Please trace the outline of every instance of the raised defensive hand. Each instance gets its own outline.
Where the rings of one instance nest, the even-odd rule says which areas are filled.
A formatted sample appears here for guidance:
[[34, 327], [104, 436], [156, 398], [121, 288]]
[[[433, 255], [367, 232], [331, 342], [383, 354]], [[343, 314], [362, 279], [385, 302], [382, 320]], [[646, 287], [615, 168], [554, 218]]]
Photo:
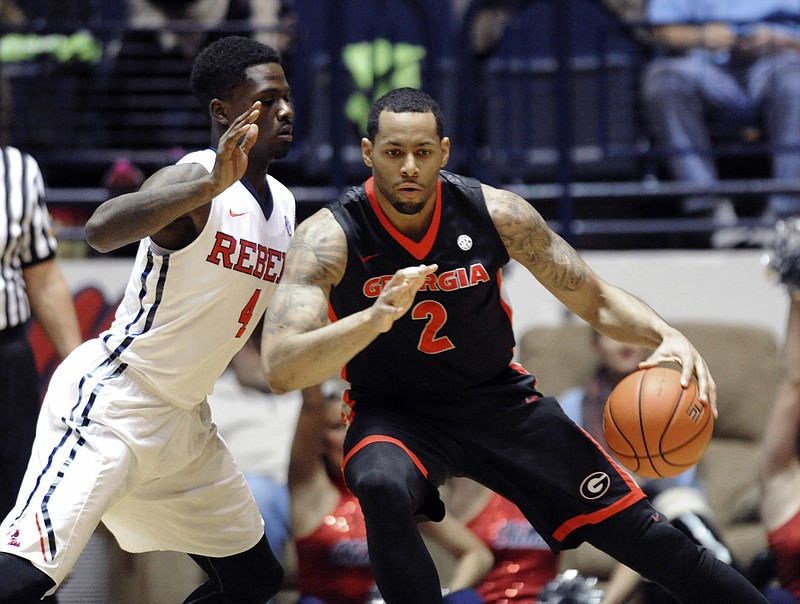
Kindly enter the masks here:
[[221, 137], [219, 141], [216, 161], [212, 175], [214, 179], [223, 189], [228, 187], [244, 176], [248, 162], [248, 153], [257, 140], [259, 129], [256, 121], [260, 115], [261, 101], [256, 101], [250, 109], [233, 120], [227, 130]]
[[437, 264], [421, 265], [398, 270], [384, 286], [374, 306], [376, 310], [389, 319], [384, 322], [381, 329], [384, 333], [389, 330], [394, 322], [406, 313], [412, 304], [416, 294], [425, 282], [427, 276], [435, 272], [438, 268]]

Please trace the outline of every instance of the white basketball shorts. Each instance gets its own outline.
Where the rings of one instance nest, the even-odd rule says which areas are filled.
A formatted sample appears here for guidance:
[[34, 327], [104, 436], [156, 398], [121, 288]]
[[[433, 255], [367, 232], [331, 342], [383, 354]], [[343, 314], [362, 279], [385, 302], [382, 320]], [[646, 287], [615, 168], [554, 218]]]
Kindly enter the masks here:
[[53, 376], [40, 415], [31, 459], [14, 509], [0, 525], [0, 550], [28, 559], [58, 584], [67, 576], [101, 519], [125, 550], [132, 552], [170, 550], [220, 558], [240, 553], [254, 546], [264, 535], [264, 524], [252, 494], [227, 447], [217, 433], [205, 401], [187, 410], [161, 401], [145, 389], [116, 361], [110, 361], [106, 350], [97, 339], [83, 344], [62, 363]]

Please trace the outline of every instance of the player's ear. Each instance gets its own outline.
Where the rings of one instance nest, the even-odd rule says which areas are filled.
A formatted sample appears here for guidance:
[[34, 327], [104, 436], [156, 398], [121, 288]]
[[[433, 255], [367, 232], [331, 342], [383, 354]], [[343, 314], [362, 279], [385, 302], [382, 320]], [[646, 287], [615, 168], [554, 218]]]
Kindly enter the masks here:
[[211, 118], [221, 124], [227, 127], [230, 124], [229, 119], [230, 107], [228, 103], [216, 98], [211, 100], [209, 106], [209, 110]]
[[451, 143], [449, 137], [443, 137], [440, 142], [440, 146], [443, 156], [441, 161], [440, 168], [444, 168], [448, 162], [450, 153]]
[[361, 139], [362, 157], [364, 162], [367, 167], [372, 168], [373, 164], [372, 158], [373, 148], [372, 142], [368, 138], [364, 137]]

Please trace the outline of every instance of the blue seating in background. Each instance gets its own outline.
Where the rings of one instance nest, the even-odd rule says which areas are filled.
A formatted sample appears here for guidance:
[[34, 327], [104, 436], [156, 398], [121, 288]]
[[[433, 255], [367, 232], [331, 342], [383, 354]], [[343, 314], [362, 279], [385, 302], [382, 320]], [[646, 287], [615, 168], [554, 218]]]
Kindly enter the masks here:
[[432, 94], [442, 106], [446, 116], [448, 133], [454, 132], [457, 125], [457, 80], [454, 33], [450, 3], [446, 0], [331, 0], [321, 3], [310, 0], [295, 0], [294, 7], [298, 16], [298, 60], [292, 77], [296, 111], [304, 120], [298, 120], [298, 151], [304, 156], [302, 169], [308, 178], [340, 184], [361, 180], [367, 173], [361, 159], [360, 140], [369, 103], [390, 88], [406, 85], [420, 87]]
[[[437, 98], [445, 113], [445, 133], [453, 142], [449, 168], [511, 189], [531, 201], [567, 240], [578, 245], [603, 246], [616, 236], [623, 246], [635, 246], [630, 234], [641, 234], [643, 247], [660, 245], [652, 233], [662, 233], [670, 248], [698, 233], [711, 232], [712, 223], [685, 224], [677, 217], [674, 202], [686, 193], [686, 183], [669, 180], [662, 165], [667, 152], [651, 143], [640, 110], [640, 71], [655, 49], [643, 40], [641, 25], [626, 23], [601, 0], [473, 0], [459, 22], [449, 0], [292, 0], [294, 47], [284, 54], [295, 108], [295, 141], [288, 156], [270, 170], [296, 192], [300, 219], [370, 173], [362, 163], [360, 143], [369, 104], [386, 90], [399, 86], [419, 86]], [[34, 16], [29, 30], [40, 36], [83, 34], [103, 49], [99, 62], [51, 56], [5, 58], [0, 68], [9, 85], [12, 110], [0, 122], [0, 135], [8, 143], [24, 148], [39, 159], [54, 200], [92, 205], [105, 198], [102, 177], [117, 157], [126, 157], [149, 175], [183, 150], [208, 145], [207, 115], [187, 90], [192, 53], [160, 52], [157, 31], [132, 31], [125, 20], [125, 0], [88, 0], [63, 6], [44, 0], [31, 0], [23, 6]], [[754, 172], [768, 143], [757, 137], [757, 123], [749, 116], [731, 116], [715, 125], [714, 155], [732, 168], [721, 171], [725, 195], [763, 195], [776, 184]], [[481, 8], [515, 7], [495, 44], [479, 56], [470, 49], [470, 33]], [[228, 34], [252, 35], [254, 25], [236, 10], [222, 27], [197, 31], [208, 40]], [[189, 23], [175, 23], [175, 31], [194, 34]]]
[[562, 180], [564, 176], [580, 180], [635, 178], [639, 167], [638, 158], [643, 136], [637, 109], [638, 73], [646, 51], [632, 32], [598, 0], [532, 0], [521, 3], [521, 7], [512, 17], [499, 44], [488, 56], [478, 59], [465, 50], [467, 34], [476, 13], [476, 3], [467, 14], [461, 35], [461, 71], [469, 76], [462, 79], [462, 132], [473, 152], [473, 170], [492, 182], [534, 182]]
[[[293, 0], [293, 10], [297, 13], [296, 45], [287, 68], [296, 106], [296, 141], [289, 156], [278, 169], [284, 178], [302, 185], [345, 186], [366, 177], [359, 145], [369, 104], [389, 88], [406, 85], [422, 87], [439, 101], [446, 117], [445, 132], [454, 142], [450, 169], [472, 173], [490, 182], [533, 182], [559, 178], [567, 152], [575, 178], [634, 177], [637, 171], [634, 151], [639, 141], [635, 98], [641, 50], [631, 33], [599, 3], [591, 0], [536, 0], [521, 2], [495, 52], [480, 61], [469, 53], [465, 35], [476, 9], [470, 7], [462, 24], [456, 23], [449, 0]], [[159, 53], [154, 32], [120, 30], [121, 9], [112, 9], [97, 10], [113, 3], [94, 3], [95, 37], [104, 44], [104, 58], [96, 65], [61, 64], [51, 60], [33, 61], [10, 72], [17, 113], [11, 131], [16, 143], [37, 154], [44, 165], [109, 162], [122, 153], [147, 168], [171, 161], [170, 149], [206, 145], [206, 117], [186, 89], [191, 57]], [[52, 107], [40, 101], [58, 89], [59, 123], [42, 116]]]

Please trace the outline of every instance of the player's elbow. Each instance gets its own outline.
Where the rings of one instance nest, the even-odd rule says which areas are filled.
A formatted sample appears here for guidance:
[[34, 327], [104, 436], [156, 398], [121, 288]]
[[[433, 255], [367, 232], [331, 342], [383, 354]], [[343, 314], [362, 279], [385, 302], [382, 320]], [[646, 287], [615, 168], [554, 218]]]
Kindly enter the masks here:
[[84, 228], [84, 233], [86, 241], [92, 248], [99, 252], [104, 253], [112, 251], [117, 248], [113, 237], [109, 236], [108, 229], [104, 229], [93, 216], [87, 222]]
[[267, 379], [267, 383], [269, 388], [271, 392], [277, 395], [281, 395], [294, 390], [274, 380]]
[[280, 395], [296, 389], [292, 384], [287, 372], [281, 370], [275, 367], [265, 358], [265, 362], [262, 364], [263, 374], [269, 388], [271, 392]]

